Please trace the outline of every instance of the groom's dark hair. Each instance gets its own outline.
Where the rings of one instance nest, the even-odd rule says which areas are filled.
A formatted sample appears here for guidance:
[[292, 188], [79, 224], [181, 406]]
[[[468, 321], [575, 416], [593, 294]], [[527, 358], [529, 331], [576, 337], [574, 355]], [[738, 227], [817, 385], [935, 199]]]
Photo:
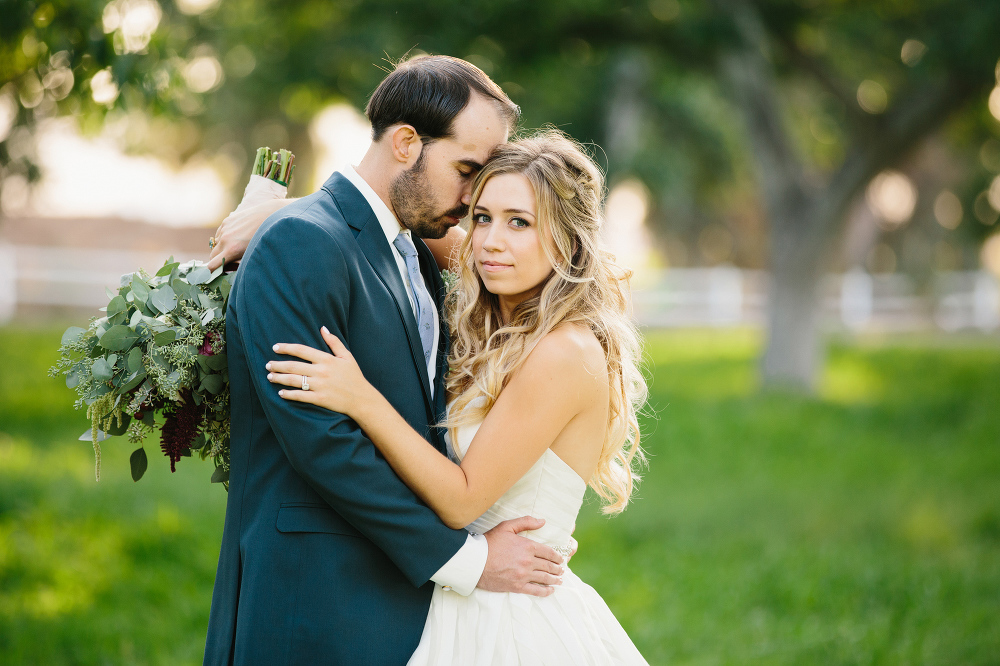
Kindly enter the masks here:
[[372, 125], [373, 140], [379, 141], [390, 126], [401, 123], [412, 125], [424, 141], [450, 137], [454, 118], [467, 106], [473, 91], [495, 102], [506, 120], [510, 129], [514, 128], [520, 116], [520, 109], [482, 70], [468, 62], [454, 57], [422, 55], [397, 63], [394, 69], [379, 85], [371, 95], [365, 111]]

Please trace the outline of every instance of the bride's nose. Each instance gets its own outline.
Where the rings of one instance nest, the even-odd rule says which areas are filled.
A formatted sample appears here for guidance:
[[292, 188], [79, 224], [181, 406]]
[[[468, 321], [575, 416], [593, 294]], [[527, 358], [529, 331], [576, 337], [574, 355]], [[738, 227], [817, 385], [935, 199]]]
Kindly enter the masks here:
[[482, 246], [484, 250], [492, 252], [503, 250], [505, 246], [503, 239], [503, 231], [502, 226], [493, 221], [486, 230], [486, 234]]

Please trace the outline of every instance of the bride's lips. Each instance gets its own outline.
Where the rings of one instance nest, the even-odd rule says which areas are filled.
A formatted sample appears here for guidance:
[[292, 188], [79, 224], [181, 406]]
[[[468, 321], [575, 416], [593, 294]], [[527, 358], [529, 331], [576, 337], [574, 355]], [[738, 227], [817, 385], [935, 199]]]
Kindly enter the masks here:
[[510, 265], [504, 264], [498, 262], [490, 261], [480, 262], [484, 271], [491, 272], [498, 272], [502, 271], [511, 267]]

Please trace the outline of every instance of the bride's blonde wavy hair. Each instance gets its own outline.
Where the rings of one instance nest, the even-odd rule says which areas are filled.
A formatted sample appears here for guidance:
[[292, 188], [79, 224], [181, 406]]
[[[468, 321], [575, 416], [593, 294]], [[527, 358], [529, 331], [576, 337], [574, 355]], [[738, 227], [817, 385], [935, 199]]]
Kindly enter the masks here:
[[[538, 230], [545, 253], [554, 268], [538, 293], [515, 307], [507, 324], [502, 321], [498, 298], [486, 289], [476, 269], [470, 232], [459, 249], [457, 262], [460, 275], [448, 293], [451, 346], [447, 387], [454, 400], [445, 427], [449, 428], [454, 442], [456, 428], [483, 419], [507, 383], [542, 338], [562, 323], [578, 323], [588, 327], [601, 343], [606, 357], [610, 385], [608, 424], [599, 463], [589, 484], [607, 503], [604, 513], [618, 513], [626, 507], [638, 477], [636, 469], [644, 460], [636, 414], [645, 402], [647, 387], [639, 366], [642, 342], [629, 313], [628, 282], [632, 272], [616, 264], [614, 256], [604, 250], [600, 237], [604, 181], [600, 170], [577, 143], [557, 130], [549, 130], [496, 148], [474, 183], [470, 210], [474, 210], [485, 184], [493, 177], [504, 174], [522, 174], [531, 183], [536, 197]], [[482, 397], [486, 399], [466, 410], [472, 401]]]

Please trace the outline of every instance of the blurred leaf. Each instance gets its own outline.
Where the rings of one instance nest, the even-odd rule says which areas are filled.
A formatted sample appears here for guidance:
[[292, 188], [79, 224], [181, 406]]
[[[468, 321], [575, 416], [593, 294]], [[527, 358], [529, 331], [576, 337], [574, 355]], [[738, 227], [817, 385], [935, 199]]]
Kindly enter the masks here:
[[86, 332], [85, 329], [75, 326], [70, 326], [63, 334], [61, 340], [61, 345], [67, 345], [79, 340], [82, 335]]
[[147, 456], [144, 448], [140, 447], [133, 452], [130, 457], [130, 463], [131, 475], [134, 482], [140, 480], [146, 471], [148, 464]]
[[204, 266], [199, 266], [190, 272], [186, 277], [189, 284], [194, 285], [199, 285], [208, 281], [212, 276], [211, 272]]

